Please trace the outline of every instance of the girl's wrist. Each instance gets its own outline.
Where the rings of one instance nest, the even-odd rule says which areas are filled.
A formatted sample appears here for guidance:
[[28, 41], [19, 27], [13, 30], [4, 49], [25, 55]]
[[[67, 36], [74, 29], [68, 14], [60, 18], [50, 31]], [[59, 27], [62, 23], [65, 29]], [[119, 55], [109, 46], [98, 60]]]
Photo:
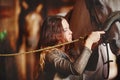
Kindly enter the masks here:
[[91, 49], [93, 42], [89, 39], [88, 38], [85, 42], [85, 47], [89, 48], [91, 51]]

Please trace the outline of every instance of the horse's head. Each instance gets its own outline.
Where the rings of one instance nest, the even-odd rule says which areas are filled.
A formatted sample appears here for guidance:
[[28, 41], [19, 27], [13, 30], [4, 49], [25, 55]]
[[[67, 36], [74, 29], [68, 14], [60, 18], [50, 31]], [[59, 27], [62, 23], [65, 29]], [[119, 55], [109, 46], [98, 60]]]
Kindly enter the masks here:
[[[109, 43], [110, 41], [112, 52], [113, 50], [115, 54], [116, 52], [120, 51], [120, 29], [119, 25], [120, 25], [117, 21], [119, 21], [119, 16], [120, 14], [119, 14], [116, 16], [115, 17], [116, 13], [112, 14], [110, 13], [117, 11], [119, 11], [120, 10], [119, 6], [120, 8], [120, 1], [118, 0], [113, 0], [115, 1], [111, 0], [86, 0], [86, 5], [89, 11], [92, 24], [98, 27], [99, 27], [100, 30], [104, 30], [104, 28], [106, 32], [107, 31], [106, 35], [108, 36], [104, 39], [109, 40]], [[105, 28], [107, 27], [110, 26], [110, 29]], [[109, 19], [111, 20], [106, 20]], [[115, 19], [116, 17], [116, 21]]]
[[[93, 31], [98, 30], [103, 30], [107, 27], [105, 26], [103, 26], [112, 12], [118, 11], [120, 10], [119, 6], [120, 8], [120, 1], [118, 0], [77, 0], [72, 11], [73, 12], [68, 13], [69, 16], [67, 16], [69, 20], [70, 24], [70, 27], [73, 32], [73, 37], [75, 38], [79, 38], [81, 36], [86, 36], [84, 35], [88, 34]], [[111, 48], [115, 51], [120, 51], [120, 29], [118, 25], [118, 23], [114, 23], [110, 29], [107, 33], [109, 36], [105, 39], [109, 39], [110, 43], [112, 44]], [[114, 43], [114, 47], [112, 47], [113, 45]]]
[[[69, 22], [70, 22], [70, 27], [73, 32], [73, 38], [79, 38], [80, 36], [84, 36], [83, 37], [87, 34], [88, 34], [93, 31], [101, 30], [105, 30], [106, 32], [105, 37], [104, 34], [101, 41], [109, 41], [110, 45], [112, 51], [113, 51], [115, 52], [112, 52], [116, 54], [119, 50], [119, 55], [120, 53], [120, 28], [117, 24], [115, 19], [115, 22], [111, 20], [112, 19], [114, 19], [112, 18], [116, 16], [114, 14], [111, 18], [110, 16], [111, 14], [112, 12], [119, 11], [120, 4], [120, 0], [76, 0], [76, 2], [73, 8], [72, 12], [68, 13], [67, 17]], [[89, 61], [91, 62], [87, 64], [93, 65], [91, 64], [94, 63], [94, 66], [92, 68], [94, 67], [95, 70], [95, 62], [97, 65], [97, 61], [99, 56], [98, 54], [93, 54]], [[78, 50], [78, 53], [81, 47], [78, 43], [77, 45], [75, 45], [76, 50]], [[96, 53], [97, 48], [96, 50], [94, 47], [93, 53]], [[110, 27], [108, 30], [109, 25]], [[92, 61], [93, 56], [94, 58]], [[110, 21], [109, 19], [108, 21], [109, 18], [110, 17]], [[100, 62], [101, 64], [101, 61]]]

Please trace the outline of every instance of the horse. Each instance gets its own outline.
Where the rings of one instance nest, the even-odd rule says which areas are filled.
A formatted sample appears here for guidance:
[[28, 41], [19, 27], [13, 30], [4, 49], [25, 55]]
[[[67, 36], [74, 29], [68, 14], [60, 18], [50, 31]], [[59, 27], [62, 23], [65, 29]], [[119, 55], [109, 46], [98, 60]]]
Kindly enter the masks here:
[[[83, 36], [83, 37], [91, 33], [92, 31], [103, 30], [107, 27], [105, 26], [103, 26], [111, 14], [113, 12], [118, 11], [120, 10], [119, 5], [120, 5], [120, 1], [118, 0], [87, 0], [77, 0], [72, 10], [65, 16], [68, 21], [70, 25], [70, 27], [73, 32], [73, 38], [75, 39], [81, 37], [79, 36]], [[119, 62], [120, 56], [119, 58], [120, 52], [120, 31], [119, 24], [118, 22], [113, 24], [112, 24], [110, 29], [106, 34], [109, 36], [105, 37], [105, 40], [109, 40], [110, 48], [114, 54], [110, 55], [109, 53], [109, 57], [112, 56], [116, 57], [118, 61], [117, 62], [117, 66], [119, 67], [120, 60]], [[92, 55], [89, 60], [88, 64], [85, 70], [86, 71], [97, 71], [97, 69], [101, 69], [96, 67], [99, 61], [100, 54], [92, 54]], [[120, 72], [119, 68], [117, 71], [118, 71], [117, 77], [114, 77], [117, 75], [110, 77], [109, 73], [110, 74], [112, 75], [109, 70], [106, 71], [108, 71], [107, 76], [106, 76], [102, 74], [102, 75], [104, 78], [105, 79], [115, 79], [115, 80], [119, 78], [119, 70]], [[83, 43], [81, 41], [77, 43], [75, 43], [75, 48], [79, 54], [82, 47], [83, 46], [79, 45]], [[93, 49], [93, 53], [99, 52], [98, 51], [98, 47], [95, 46]], [[93, 72], [93, 74], [95, 74], [98, 72]], [[111, 63], [107, 65], [110, 66]], [[99, 80], [99, 78], [96, 79]], [[90, 80], [92, 79], [87, 79]], [[102, 78], [101, 80], [103, 80]]]

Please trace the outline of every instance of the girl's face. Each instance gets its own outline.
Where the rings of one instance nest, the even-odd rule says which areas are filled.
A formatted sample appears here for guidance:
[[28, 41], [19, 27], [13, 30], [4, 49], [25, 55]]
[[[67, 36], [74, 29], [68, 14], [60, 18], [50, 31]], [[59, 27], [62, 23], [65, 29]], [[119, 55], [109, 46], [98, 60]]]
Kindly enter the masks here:
[[72, 31], [70, 30], [68, 22], [64, 19], [62, 19], [62, 23], [64, 31], [64, 36], [67, 41], [72, 41]]

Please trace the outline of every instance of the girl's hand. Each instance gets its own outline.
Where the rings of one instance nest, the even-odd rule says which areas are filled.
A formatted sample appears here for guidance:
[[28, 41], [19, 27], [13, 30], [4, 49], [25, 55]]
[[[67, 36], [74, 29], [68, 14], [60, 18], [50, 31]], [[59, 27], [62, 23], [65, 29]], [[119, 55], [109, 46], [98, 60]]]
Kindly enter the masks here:
[[90, 50], [93, 44], [94, 43], [98, 42], [100, 40], [100, 36], [101, 34], [105, 34], [105, 32], [103, 31], [95, 31], [91, 33], [88, 37], [85, 43], [85, 46], [89, 48]]

